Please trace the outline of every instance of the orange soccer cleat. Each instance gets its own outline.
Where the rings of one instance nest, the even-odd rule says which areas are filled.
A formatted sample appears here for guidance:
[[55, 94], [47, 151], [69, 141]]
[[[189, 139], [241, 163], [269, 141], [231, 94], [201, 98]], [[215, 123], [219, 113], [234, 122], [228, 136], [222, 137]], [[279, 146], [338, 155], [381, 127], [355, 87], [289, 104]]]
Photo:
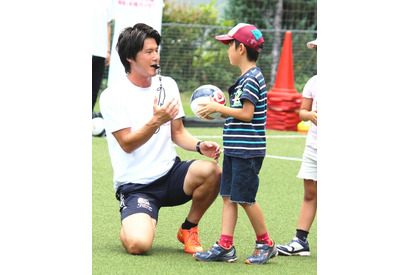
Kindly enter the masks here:
[[178, 240], [185, 245], [185, 252], [188, 253], [193, 254], [197, 252], [203, 252], [203, 249], [199, 240], [198, 227], [198, 226], [195, 227], [188, 230], [182, 229], [182, 227], [180, 227], [178, 232], [177, 235]]

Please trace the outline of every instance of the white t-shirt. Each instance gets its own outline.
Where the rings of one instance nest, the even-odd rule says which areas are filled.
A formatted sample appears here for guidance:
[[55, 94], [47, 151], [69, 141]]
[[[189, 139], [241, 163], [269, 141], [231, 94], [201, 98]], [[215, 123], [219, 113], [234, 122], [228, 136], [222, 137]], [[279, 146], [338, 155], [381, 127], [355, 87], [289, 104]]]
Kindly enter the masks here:
[[114, 18], [114, 5], [113, 0], [92, 0], [93, 5], [92, 10], [93, 8], [93, 17], [92, 21], [93, 23], [93, 27], [92, 32], [93, 30], [92, 51], [92, 55], [101, 57], [106, 58], [107, 54], [108, 46], [108, 40], [107, 23], [112, 21]]
[[[318, 83], [317, 85], [317, 75], [315, 75], [306, 83], [304, 88], [303, 91], [303, 97], [305, 98], [309, 98], [313, 99], [312, 106], [312, 110], [317, 110], [317, 103], [316, 99]], [[306, 146], [313, 147], [311, 148], [317, 149], [317, 125], [311, 123], [310, 129], [309, 129], [306, 141]]]
[[[159, 97], [159, 76], [153, 77], [151, 87], [147, 88], [140, 88], [131, 83], [125, 75], [123, 78], [109, 87], [101, 93], [99, 104], [104, 119], [107, 136], [107, 141], [112, 165], [114, 172], [114, 189], [116, 190], [121, 184], [131, 183], [147, 184], [166, 174], [175, 162], [176, 154], [171, 138], [171, 123], [167, 122], [160, 127], [158, 132], [151, 137], [145, 144], [129, 154], [122, 150], [112, 133], [122, 129], [131, 127], [131, 132], [142, 127], [153, 117], [154, 96]], [[165, 103], [169, 101], [173, 97], [180, 101], [179, 89], [176, 83], [172, 78], [162, 76], [162, 85], [165, 90]], [[175, 119], [185, 116], [181, 103], [179, 112]]]

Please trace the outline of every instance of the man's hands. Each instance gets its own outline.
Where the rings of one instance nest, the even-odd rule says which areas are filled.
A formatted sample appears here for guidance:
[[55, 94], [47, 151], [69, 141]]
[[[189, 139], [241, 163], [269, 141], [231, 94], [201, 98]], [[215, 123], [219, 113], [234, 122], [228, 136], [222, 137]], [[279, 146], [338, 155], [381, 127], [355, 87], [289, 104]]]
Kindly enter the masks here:
[[155, 97], [153, 107], [154, 113], [153, 117], [155, 118], [155, 124], [158, 128], [159, 127], [163, 124], [174, 119], [177, 115], [179, 111], [180, 106], [179, 101], [174, 98], [173, 98], [162, 106], [158, 106], [158, 99], [159, 98]]
[[[169, 121], [173, 121], [179, 112], [180, 104], [177, 99], [173, 98], [162, 106], [158, 106], [158, 99], [156, 96], [154, 100], [153, 111], [154, 109], [153, 121], [155, 121], [155, 126], [159, 127], [163, 124]], [[214, 142], [209, 141], [205, 141], [200, 143], [199, 147], [202, 154], [208, 157], [214, 159], [218, 164], [221, 151], [220, 145]], [[174, 122], [173, 127], [173, 141], [179, 146], [183, 148], [188, 149], [185, 145], [188, 141], [185, 136], [187, 136], [187, 131], [182, 127], [182, 122], [177, 122], [181, 124]], [[189, 133], [189, 141], [193, 138]], [[180, 136], [184, 137], [182, 139], [178, 138]], [[176, 134], [181, 133], [183, 134]], [[180, 130], [183, 129], [183, 131]]]
[[204, 141], [200, 143], [199, 147], [202, 154], [208, 157], [213, 158], [218, 164], [219, 160], [219, 157], [221, 153], [220, 147], [217, 143], [208, 141]]

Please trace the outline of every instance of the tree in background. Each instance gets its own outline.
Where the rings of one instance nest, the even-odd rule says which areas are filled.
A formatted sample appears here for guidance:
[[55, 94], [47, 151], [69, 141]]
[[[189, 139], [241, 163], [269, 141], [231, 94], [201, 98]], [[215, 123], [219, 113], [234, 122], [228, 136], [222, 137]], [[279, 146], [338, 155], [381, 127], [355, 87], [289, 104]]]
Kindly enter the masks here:
[[226, 91], [230, 84], [236, 80], [240, 73], [238, 68], [230, 65], [227, 55], [227, 47], [221, 43], [216, 43], [215, 36], [227, 32], [235, 25], [240, 22], [255, 24], [263, 33], [265, 42], [264, 49], [257, 64], [263, 71], [269, 89], [273, 86], [282, 47], [283, 36], [286, 30], [295, 30], [292, 35], [295, 78], [295, 89], [301, 92], [305, 83], [316, 71], [315, 56], [306, 47], [306, 42], [314, 39], [313, 34], [316, 27], [316, 0], [229, 0], [224, 7], [224, 15], [220, 15], [214, 1], [204, 4], [195, 5], [173, 0], [164, 0], [163, 21], [161, 33], [163, 38], [161, 46], [161, 67], [163, 74], [170, 75], [177, 81], [181, 92], [193, 92], [198, 86], [206, 84], [213, 84]]
[[[196, 6], [192, 4], [180, 3], [170, 0], [165, 0], [163, 12], [163, 24], [162, 33], [163, 41], [161, 45], [161, 67], [162, 71], [171, 74], [178, 83], [188, 81], [180, 86], [181, 93], [187, 91], [192, 92], [199, 86], [206, 83], [216, 85], [222, 89], [226, 88], [226, 83], [232, 82], [232, 75], [237, 73], [229, 65], [229, 61], [226, 57], [226, 49], [215, 40], [218, 28], [222, 25], [231, 25], [232, 22], [221, 19], [214, 1]], [[203, 25], [208, 27], [195, 27], [193, 26]], [[214, 29], [208, 26], [218, 26]], [[180, 23], [173, 25], [171, 23]]]
[[[228, 5], [225, 9], [225, 17], [234, 21], [236, 24], [242, 22], [253, 24], [260, 29], [274, 30], [274, 34], [270, 36], [264, 34], [265, 45], [272, 44], [272, 52], [268, 54], [264, 53], [261, 57], [262, 62], [267, 62], [271, 59], [271, 67], [269, 72], [264, 72], [265, 75], [270, 75], [270, 81], [266, 80], [273, 86], [275, 80], [277, 67], [280, 56], [282, 44], [282, 38], [286, 30], [317, 30], [317, 0], [229, 0]], [[306, 44], [307, 40], [313, 40], [313, 37], [307, 37], [306, 35], [292, 34], [292, 40], [293, 44], [302, 43]], [[298, 57], [296, 53], [294, 60], [294, 67], [298, 69], [306, 63], [298, 64]], [[312, 74], [311, 70], [307, 68], [307, 74]]]
[[[224, 12], [226, 19], [232, 19], [235, 24], [242, 22], [253, 24], [260, 29], [273, 29], [275, 26], [276, 16], [281, 16], [281, 28], [287, 30], [297, 29], [302, 30], [311, 30], [316, 29], [317, 21], [317, 14], [316, 10], [317, 0], [229, 0]], [[278, 9], [281, 10], [279, 14], [275, 14]]]

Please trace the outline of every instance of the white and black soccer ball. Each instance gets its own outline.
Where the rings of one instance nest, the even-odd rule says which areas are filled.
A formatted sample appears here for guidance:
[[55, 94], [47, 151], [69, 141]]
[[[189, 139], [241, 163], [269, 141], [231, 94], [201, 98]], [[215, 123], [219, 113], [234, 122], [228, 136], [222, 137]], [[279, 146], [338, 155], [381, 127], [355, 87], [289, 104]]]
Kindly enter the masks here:
[[204, 107], [197, 104], [206, 103], [210, 101], [209, 96], [212, 96], [213, 100], [218, 103], [224, 105], [226, 105], [226, 99], [224, 93], [217, 87], [213, 85], [209, 84], [205, 85], [203, 85], [197, 88], [193, 93], [191, 97], [190, 102], [191, 109], [195, 115], [199, 118], [203, 120], [211, 120], [216, 119], [221, 117], [221, 113], [213, 113], [208, 116], [212, 118], [213, 119], [208, 119], [197, 114], [196, 111]]
[[104, 119], [100, 116], [95, 116], [97, 117], [92, 118], [92, 136], [95, 137], [102, 137], [106, 136]]

